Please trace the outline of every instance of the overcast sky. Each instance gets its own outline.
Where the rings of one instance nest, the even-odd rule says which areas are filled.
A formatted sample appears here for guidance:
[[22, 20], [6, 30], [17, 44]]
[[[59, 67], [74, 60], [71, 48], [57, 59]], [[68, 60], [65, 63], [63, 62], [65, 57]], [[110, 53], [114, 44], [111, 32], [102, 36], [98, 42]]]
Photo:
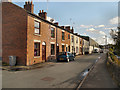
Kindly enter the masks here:
[[[33, 2], [34, 4], [34, 13], [38, 15], [39, 11], [39, 10], [43, 10], [47, 12], [48, 19], [49, 18], [54, 18], [56, 22], [57, 20], [59, 23], [59, 25], [70, 25], [74, 27], [75, 31], [76, 32], [82, 35], [87, 35], [94, 39], [95, 40], [100, 44], [105, 44], [104, 36], [107, 35], [108, 37], [108, 43], [112, 43], [113, 42], [111, 38], [110, 40], [110, 34], [109, 36], [110, 29], [116, 29], [118, 21], [118, 2], [47, 2], [49, 3], [43, 2]], [[13, 2], [16, 4], [20, 6], [21, 7], [23, 7], [24, 3], [25, 2]], [[47, 9], [48, 6], [48, 11]]]

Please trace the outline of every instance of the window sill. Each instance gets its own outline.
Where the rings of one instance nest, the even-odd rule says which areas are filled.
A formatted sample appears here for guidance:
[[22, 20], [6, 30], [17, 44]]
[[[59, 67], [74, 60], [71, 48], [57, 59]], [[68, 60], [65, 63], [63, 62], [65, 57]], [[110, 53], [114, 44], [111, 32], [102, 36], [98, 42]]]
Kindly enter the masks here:
[[34, 56], [34, 58], [40, 58], [40, 56]]
[[39, 34], [33, 34], [36, 36], [42, 36]]
[[52, 38], [50, 39], [54, 39], [56, 38]]
[[66, 40], [61, 40], [64, 41]]
[[54, 56], [56, 55], [52, 55], [50, 56]]

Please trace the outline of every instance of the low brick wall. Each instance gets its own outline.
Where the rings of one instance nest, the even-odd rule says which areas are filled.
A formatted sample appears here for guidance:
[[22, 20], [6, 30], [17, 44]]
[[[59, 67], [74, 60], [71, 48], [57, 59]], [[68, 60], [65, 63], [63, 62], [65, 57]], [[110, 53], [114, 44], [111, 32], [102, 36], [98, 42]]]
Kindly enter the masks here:
[[115, 81], [118, 85], [120, 88], [120, 66], [119, 66], [114, 62], [113, 61], [108, 53], [107, 64], [107, 66], [108, 70], [112, 76]]

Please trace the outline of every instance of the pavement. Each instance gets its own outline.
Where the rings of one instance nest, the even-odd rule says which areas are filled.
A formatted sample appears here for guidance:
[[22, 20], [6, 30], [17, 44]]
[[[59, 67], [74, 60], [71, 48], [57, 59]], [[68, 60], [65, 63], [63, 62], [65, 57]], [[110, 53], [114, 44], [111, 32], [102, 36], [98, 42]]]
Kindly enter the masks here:
[[5, 88], [76, 88], [80, 82], [80, 76], [81, 72], [92, 65], [100, 55], [101, 54], [94, 54], [90, 55], [86, 55], [78, 56], [75, 58], [75, 61], [65, 62], [54, 62], [46, 65], [40, 68], [33, 69], [29, 70], [21, 71], [11, 71], [3, 70], [2, 73], [2, 87]]
[[82, 88], [119, 88], [117, 86], [112, 79], [112, 78], [109, 73], [107, 69], [106, 62], [106, 58], [105, 60], [106, 55], [104, 54], [103, 54], [101, 59], [99, 59], [97, 63], [96, 63], [94, 67], [89, 73], [87, 77], [83, 83], [81, 87]]

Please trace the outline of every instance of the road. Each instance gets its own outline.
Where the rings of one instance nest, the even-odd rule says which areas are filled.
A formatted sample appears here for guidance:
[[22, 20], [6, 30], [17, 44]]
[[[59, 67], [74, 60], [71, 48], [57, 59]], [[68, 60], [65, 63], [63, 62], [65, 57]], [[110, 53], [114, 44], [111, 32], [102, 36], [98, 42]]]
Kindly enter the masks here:
[[80, 73], [85, 69], [94, 63], [97, 58], [101, 55], [97, 54], [93, 54], [91, 55], [85, 55], [77, 56], [75, 59], [75, 61], [72, 61], [68, 63], [66, 62], [54, 62], [41, 68], [31, 70], [23, 71], [17, 71], [15, 72], [5, 71], [5, 69], [2, 73], [3, 76], [2, 81], [2, 87], [5, 88], [76, 88], [77, 84], [78, 85], [80, 78]]

